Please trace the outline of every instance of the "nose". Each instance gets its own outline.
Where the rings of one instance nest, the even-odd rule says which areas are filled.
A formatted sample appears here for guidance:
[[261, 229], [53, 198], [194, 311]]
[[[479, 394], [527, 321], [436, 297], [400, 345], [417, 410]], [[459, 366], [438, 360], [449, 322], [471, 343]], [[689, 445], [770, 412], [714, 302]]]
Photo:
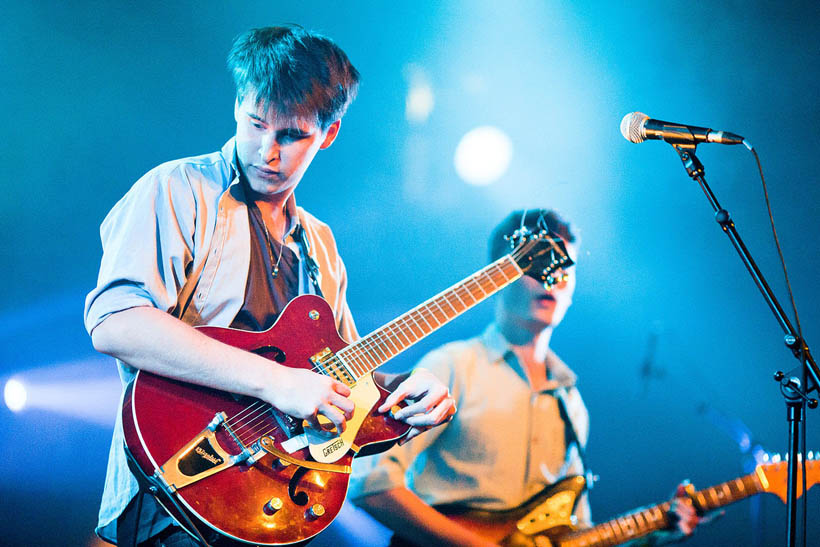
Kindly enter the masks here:
[[260, 147], [259, 151], [262, 161], [267, 164], [271, 164], [280, 159], [281, 148], [275, 134], [270, 134], [263, 137], [260, 142]]

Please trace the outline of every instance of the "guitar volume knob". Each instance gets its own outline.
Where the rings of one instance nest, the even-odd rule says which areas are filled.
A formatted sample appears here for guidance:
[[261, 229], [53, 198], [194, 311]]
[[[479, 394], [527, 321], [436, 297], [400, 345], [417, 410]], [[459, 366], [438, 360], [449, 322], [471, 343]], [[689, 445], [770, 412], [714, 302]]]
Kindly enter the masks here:
[[263, 506], [263, 511], [268, 515], [273, 515], [283, 507], [283, 503], [281, 499], [277, 497], [274, 497], [266, 503], [264, 507]]
[[323, 505], [318, 503], [313, 505], [306, 511], [305, 515], [307, 519], [312, 520], [322, 517], [325, 513], [325, 509]]

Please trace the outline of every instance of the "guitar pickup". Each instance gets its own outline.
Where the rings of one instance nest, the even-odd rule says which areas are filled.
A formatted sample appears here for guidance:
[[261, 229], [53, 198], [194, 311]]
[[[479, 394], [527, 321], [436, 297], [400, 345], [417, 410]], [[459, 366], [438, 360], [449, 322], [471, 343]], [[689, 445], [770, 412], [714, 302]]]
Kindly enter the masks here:
[[329, 347], [326, 347], [310, 357], [310, 361], [325, 374], [331, 376], [337, 380], [349, 386], [353, 385], [356, 381], [349, 369], [339, 357], [331, 351]]

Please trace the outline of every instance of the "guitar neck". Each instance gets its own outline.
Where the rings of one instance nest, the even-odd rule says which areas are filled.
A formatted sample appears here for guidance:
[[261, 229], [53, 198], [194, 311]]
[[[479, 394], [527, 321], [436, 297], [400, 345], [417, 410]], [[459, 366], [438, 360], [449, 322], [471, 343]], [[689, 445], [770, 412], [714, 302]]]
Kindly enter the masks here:
[[413, 309], [336, 353], [357, 378], [372, 371], [442, 326], [518, 279], [524, 274], [511, 255], [506, 255], [464, 280], [447, 289]]
[[[562, 547], [599, 547], [619, 545], [628, 541], [645, 536], [655, 531], [667, 528], [672, 524], [669, 515], [671, 505], [669, 501], [661, 504], [639, 510], [585, 530], [574, 532], [560, 538], [556, 544]], [[755, 494], [765, 491], [762, 481], [767, 480], [761, 475], [757, 472], [695, 492], [694, 500], [699, 509], [705, 512], [730, 504]]]

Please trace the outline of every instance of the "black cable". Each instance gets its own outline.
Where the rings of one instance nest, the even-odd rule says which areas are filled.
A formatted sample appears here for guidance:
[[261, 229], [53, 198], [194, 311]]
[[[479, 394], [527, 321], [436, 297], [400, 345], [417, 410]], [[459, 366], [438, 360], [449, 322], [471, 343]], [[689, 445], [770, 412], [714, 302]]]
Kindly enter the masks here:
[[[774, 241], [781, 264], [798, 332], [798, 342], [800, 346], [800, 360], [802, 367], [802, 387], [808, 395], [808, 381], [806, 370], [805, 344], [802, 334], [802, 328], [784, 258], [775, 226], [768, 191], [759, 157], [753, 146], [743, 141], [753, 155], [757, 164], [760, 175], [761, 181]], [[802, 457], [801, 461], [802, 473], [802, 490], [803, 494], [801, 526], [804, 544], [807, 536], [807, 514], [806, 465], [806, 434], [807, 406], [805, 397], [802, 403], [802, 414], [804, 422], [800, 440]], [[820, 386], [814, 387], [820, 390]]]

